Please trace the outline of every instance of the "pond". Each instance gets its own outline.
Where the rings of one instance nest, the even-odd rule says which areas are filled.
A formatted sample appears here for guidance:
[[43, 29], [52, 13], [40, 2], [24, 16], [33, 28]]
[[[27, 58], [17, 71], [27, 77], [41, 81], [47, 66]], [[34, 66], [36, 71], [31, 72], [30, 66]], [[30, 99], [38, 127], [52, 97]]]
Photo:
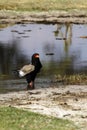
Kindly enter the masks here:
[[3, 28], [0, 28], [0, 77], [4, 79], [9, 76], [9, 79], [14, 79], [15, 77], [12, 71], [16, 69], [18, 69], [24, 65], [30, 63], [32, 54], [38, 52], [40, 55], [40, 59], [43, 65], [43, 69], [39, 75], [39, 77], [47, 77], [52, 78], [56, 75], [61, 74], [68, 74], [83, 73], [87, 73], [87, 25], [85, 24], [40, 24], [33, 23], [29, 24], [18, 24], [11, 26]]

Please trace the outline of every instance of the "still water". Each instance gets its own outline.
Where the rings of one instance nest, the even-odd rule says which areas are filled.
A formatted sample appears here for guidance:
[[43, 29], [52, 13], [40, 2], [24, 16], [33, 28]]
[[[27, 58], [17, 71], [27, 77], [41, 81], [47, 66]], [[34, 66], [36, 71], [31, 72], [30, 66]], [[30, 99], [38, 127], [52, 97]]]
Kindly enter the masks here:
[[32, 54], [37, 52], [40, 54], [40, 58], [43, 65], [43, 68], [39, 76], [44, 77], [51, 77], [51, 78], [58, 74], [64, 74], [83, 73], [87, 73], [87, 26], [85, 23], [84, 25], [78, 24], [37, 24], [33, 23], [35, 24], [19, 24], [0, 29], [0, 76], [7, 76], [14, 79], [13, 75], [12, 70], [17, 69], [18, 69], [24, 65], [30, 63], [31, 58]]

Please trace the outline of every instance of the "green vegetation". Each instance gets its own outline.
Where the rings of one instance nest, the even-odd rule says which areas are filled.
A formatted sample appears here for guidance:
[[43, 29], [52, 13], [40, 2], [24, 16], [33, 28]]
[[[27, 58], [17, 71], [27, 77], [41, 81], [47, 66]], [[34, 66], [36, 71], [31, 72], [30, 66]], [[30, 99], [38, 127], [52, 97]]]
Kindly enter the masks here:
[[87, 10], [87, 1], [85, 0], [15, 0], [17, 1], [9, 0], [0, 0], [0, 9], [12, 10], [25, 11], [48, 11], [52, 10], [50, 11], [55, 10], [67, 10], [65, 11], [70, 10], [76, 9], [81, 10]]
[[38, 114], [32, 112], [21, 110], [15, 108], [9, 107], [0, 107], [0, 130], [77, 130], [75, 125], [73, 123], [66, 120], [59, 119], [55, 118], [52, 117], [52, 118]]

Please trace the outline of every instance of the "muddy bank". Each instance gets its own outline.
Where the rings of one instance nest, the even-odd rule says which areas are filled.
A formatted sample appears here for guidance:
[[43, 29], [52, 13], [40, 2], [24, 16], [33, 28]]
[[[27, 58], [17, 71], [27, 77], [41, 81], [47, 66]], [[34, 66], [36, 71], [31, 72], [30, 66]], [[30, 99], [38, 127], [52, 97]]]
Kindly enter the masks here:
[[81, 130], [87, 130], [87, 87], [86, 85], [82, 86], [76, 85], [69, 85], [67, 86], [61, 85], [57, 86], [53, 86], [46, 88], [36, 88], [35, 90], [27, 91], [12, 92], [5, 94], [0, 94], [0, 106], [4, 106], [15, 107], [23, 109], [30, 110], [34, 112], [36, 112], [47, 115], [54, 116], [60, 118], [72, 120], [79, 126], [80, 126]]
[[27, 23], [31, 22], [44, 23], [72, 23], [79, 24], [83, 24], [87, 23], [87, 12], [83, 11], [75, 11], [69, 12], [63, 11], [59, 11], [43, 12], [17, 12], [13, 11], [13, 12], [5, 10], [1, 10], [0, 13], [0, 24], [12, 24]]

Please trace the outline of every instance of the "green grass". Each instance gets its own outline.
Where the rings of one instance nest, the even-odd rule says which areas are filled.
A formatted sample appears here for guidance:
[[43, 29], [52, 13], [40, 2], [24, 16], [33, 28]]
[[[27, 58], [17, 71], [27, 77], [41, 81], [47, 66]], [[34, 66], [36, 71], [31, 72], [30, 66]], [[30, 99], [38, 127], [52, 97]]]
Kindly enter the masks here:
[[50, 11], [55, 10], [71, 10], [75, 9], [82, 10], [87, 10], [87, 0], [15, 0], [17, 1], [9, 0], [0, 0], [0, 9], [12, 10], [25, 11], [48, 11], [52, 10]]
[[71, 122], [67, 121], [69, 120], [64, 120], [51, 117], [49, 117], [38, 114], [31, 112], [18, 109], [10, 107], [0, 107], [0, 130], [77, 130], [76, 126]]

